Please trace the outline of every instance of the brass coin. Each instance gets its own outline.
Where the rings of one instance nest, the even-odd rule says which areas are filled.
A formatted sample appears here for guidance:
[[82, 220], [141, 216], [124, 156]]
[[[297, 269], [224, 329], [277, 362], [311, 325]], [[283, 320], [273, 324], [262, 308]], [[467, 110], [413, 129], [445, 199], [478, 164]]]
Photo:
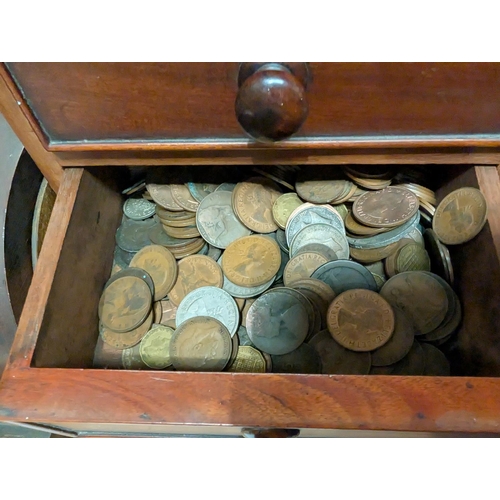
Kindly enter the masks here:
[[410, 238], [402, 238], [397, 242], [397, 246], [395, 247], [393, 252], [385, 258], [384, 268], [389, 278], [395, 276], [398, 272], [396, 269], [396, 264], [399, 252], [405, 245], [409, 244], [413, 244], [415, 242]]
[[382, 247], [370, 249], [362, 249], [350, 247], [350, 254], [353, 259], [359, 262], [364, 263], [372, 263], [386, 258], [390, 255], [397, 249], [399, 244], [397, 241], [388, 245]]
[[264, 178], [258, 177], [254, 177], [245, 182], [238, 183], [232, 194], [233, 207], [237, 216], [246, 227], [257, 233], [268, 233], [276, 231], [278, 227], [274, 221], [272, 213], [272, 208], [274, 203], [282, 193], [274, 182]]
[[394, 331], [395, 318], [393, 310], [389, 303], [378, 294], [369, 290], [361, 289], [353, 289], [342, 293], [331, 303], [327, 313], [327, 323], [328, 329], [334, 339], [345, 348], [355, 351], [372, 351], [386, 344], [390, 339]]
[[287, 193], [277, 198], [273, 205], [272, 210], [273, 218], [276, 223], [281, 229], [285, 229], [288, 220], [292, 212], [304, 203], [295, 193]]
[[315, 374], [321, 373], [321, 360], [318, 354], [314, 348], [308, 344], [304, 343], [292, 352], [281, 355], [272, 355], [273, 371], [275, 373], [292, 373]]
[[199, 206], [199, 202], [194, 199], [191, 194], [188, 188], [183, 184], [171, 184], [171, 191], [174, 201], [184, 209], [190, 212], [196, 212]]
[[149, 367], [155, 369], [163, 369], [171, 365], [172, 363], [170, 356], [170, 344], [174, 331], [174, 330], [166, 326], [155, 324], [147, 333], [142, 340], [140, 346], [140, 356], [143, 362]]
[[332, 208], [337, 211], [337, 212], [341, 217], [344, 222], [345, 222], [347, 216], [349, 212], [349, 211], [345, 204], [341, 203], [343, 204], [338, 204], [332, 205]]
[[148, 272], [152, 279], [154, 284], [154, 301], [158, 301], [164, 298], [170, 291], [176, 282], [178, 270], [177, 263], [173, 254], [167, 249], [159, 245], [151, 245], [138, 252], [132, 260], [130, 266], [140, 268]]
[[121, 333], [130, 331], [141, 325], [151, 311], [152, 298], [150, 289], [146, 282], [140, 278], [129, 276], [124, 276], [109, 284], [104, 290], [100, 299], [98, 311], [100, 320], [106, 328], [110, 329], [115, 332]]
[[100, 335], [103, 341], [113, 347], [121, 350], [132, 347], [139, 343], [149, 330], [153, 322], [153, 312], [151, 312], [144, 322], [136, 328], [130, 331], [123, 333], [118, 333], [111, 330], [106, 327], [101, 323], [100, 328]]
[[487, 207], [485, 198], [479, 189], [467, 187], [454, 191], [446, 196], [437, 207], [432, 223], [432, 227], [437, 236], [442, 243], [450, 245], [465, 243], [477, 236], [486, 223], [487, 217]]
[[229, 361], [231, 356], [232, 348], [232, 340], [228, 331], [224, 325], [214, 318], [200, 316], [187, 320], [175, 331], [170, 344], [170, 354], [172, 362], [176, 370], [211, 371], [222, 371]]
[[399, 273], [407, 271], [430, 271], [430, 259], [426, 250], [416, 243], [411, 243], [403, 246], [398, 252], [396, 259], [396, 273]]
[[162, 324], [166, 324], [167, 320], [168, 321], [174, 320], [174, 326], [175, 324], [175, 320], [177, 311], [177, 307], [171, 302], [167, 299], [161, 301], [160, 302], [162, 309]]
[[162, 320], [162, 315], [163, 313], [162, 308], [161, 301], [158, 301], [154, 303], [153, 310], [154, 317], [153, 318], [153, 322], [156, 323], [160, 324]]
[[172, 222], [181, 222], [186, 220], [195, 219], [195, 214], [184, 210], [175, 212], [173, 211], [167, 210], [159, 205], [156, 205], [155, 211], [158, 218], [165, 221], [169, 223]]
[[284, 270], [283, 279], [284, 284], [288, 287], [295, 281], [306, 278], [310, 278], [313, 272], [324, 263], [328, 262], [328, 259], [318, 253], [312, 252], [305, 252], [297, 255], [288, 261]]
[[125, 369], [132, 370], [141, 370], [150, 368], [141, 360], [140, 354], [140, 343], [130, 348], [125, 349], [121, 351], [121, 356], [122, 364]]
[[176, 228], [161, 224], [166, 234], [174, 238], [186, 239], [200, 237], [200, 234], [196, 225], [189, 226], [181, 228]]
[[236, 285], [252, 287], [262, 285], [270, 280], [279, 270], [281, 263], [281, 254], [279, 246], [273, 239], [257, 235], [251, 235], [239, 239], [230, 244], [222, 256], [222, 268], [227, 278]]
[[238, 350], [238, 353], [234, 361], [228, 369], [229, 372], [252, 373], [266, 373], [266, 362], [262, 353], [253, 347], [245, 345], [241, 345]]
[[178, 262], [178, 274], [177, 279], [173, 287], [168, 294], [169, 300], [177, 307], [187, 294], [196, 289], [207, 286], [214, 286], [222, 289], [223, 281], [223, 275], [222, 270], [219, 265], [207, 256], [197, 255], [192, 255], [183, 259]]
[[183, 207], [178, 204], [174, 199], [172, 195], [171, 185], [147, 184], [147, 188], [150, 195], [153, 201], [165, 209], [170, 211], [177, 212], [184, 211]]

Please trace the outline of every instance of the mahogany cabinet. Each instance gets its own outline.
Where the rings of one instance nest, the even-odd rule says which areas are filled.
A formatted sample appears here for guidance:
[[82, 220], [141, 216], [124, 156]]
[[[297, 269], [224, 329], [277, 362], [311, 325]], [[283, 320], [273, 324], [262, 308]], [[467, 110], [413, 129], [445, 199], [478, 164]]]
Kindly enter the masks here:
[[[448, 433], [452, 432], [495, 433], [500, 431], [500, 216], [500, 182], [497, 169], [500, 162], [500, 64], [368, 63], [311, 63], [307, 67], [294, 63], [240, 65], [236, 63], [93, 64], [89, 63], [7, 63], [0, 67], [0, 109], [58, 195], [4, 375], [0, 382], [0, 419], [46, 424], [81, 433], [178, 434], [235, 435], [279, 428], [284, 436], [299, 428], [301, 435], [347, 435], [362, 430], [370, 435], [385, 432]], [[174, 170], [181, 176], [203, 165], [219, 165], [230, 173], [234, 165], [323, 164], [335, 169], [344, 164], [398, 164], [431, 165], [439, 199], [460, 186], [479, 187], [488, 201], [489, 221], [476, 240], [450, 249], [465, 315], [452, 353], [453, 377], [422, 377], [200, 373], [92, 369], [92, 356], [97, 336], [97, 303], [112, 266], [115, 231], [120, 222], [122, 200], [120, 186], [128, 177], [151, 166]], [[274, 102], [260, 94], [276, 82], [279, 87]]]

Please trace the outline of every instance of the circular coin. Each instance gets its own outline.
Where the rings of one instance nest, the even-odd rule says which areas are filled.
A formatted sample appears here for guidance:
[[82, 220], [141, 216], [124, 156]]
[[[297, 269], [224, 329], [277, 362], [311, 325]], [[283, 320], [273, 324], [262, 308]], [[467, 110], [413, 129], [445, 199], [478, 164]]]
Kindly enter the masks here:
[[206, 197], [215, 191], [218, 186], [217, 184], [199, 183], [188, 182], [187, 185], [190, 193], [195, 200], [201, 203]]
[[315, 349], [311, 346], [304, 343], [292, 352], [282, 355], [272, 355], [273, 373], [293, 373], [316, 374], [321, 373], [321, 360]]
[[105, 343], [117, 349], [123, 350], [134, 346], [138, 344], [150, 329], [153, 322], [153, 312], [151, 312], [142, 324], [134, 329], [124, 333], [118, 333], [111, 330], [106, 327], [101, 323], [100, 326], [100, 336]]
[[286, 193], [277, 198], [273, 205], [272, 210], [273, 218], [276, 223], [281, 229], [285, 229], [288, 219], [295, 209], [302, 205], [303, 201], [294, 193]]
[[147, 188], [150, 195], [153, 201], [165, 209], [174, 212], [179, 212], [185, 210], [174, 199], [172, 195], [171, 186], [169, 185], [151, 184], [147, 184]]
[[133, 277], [138, 278], [146, 282], [152, 295], [154, 294], [154, 286], [153, 281], [151, 277], [147, 272], [142, 269], [137, 268], [133, 267], [127, 267], [127, 268], [115, 273], [108, 281], [105, 285], [105, 289], [106, 288], [117, 280], [123, 277], [129, 276]]
[[332, 226], [324, 224], [314, 224], [304, 228], [297, 233], [290, 245], [289, 257], [293, 257], [299, 253], [302, 247], [312, 244], [321, 244], [333, 250], [339, 259], [349, 259], [349, 247], [347, 239], [344, 233]]
[[285, 253], [289, 253], [289, 248], [286, 240], [286, 236], [285, 231], [281, 230], [283, 229], [278, 229], [276, 232], [276, 240], [280, 247]]
[[403, 246], [398, 252], [396, 259], [396, 273], [399, 273], [407, 271], [430, 271], [430, 259], [426, 250], [416, 243], [411, 243]]
[[428, 376], [450, 376], [450, 364], [443, 352], [437, 348], [433, 346], [428, 344], [422, 343], [421, 346], [424, 353], [425, 361], [425, 369], [423, 375]]
[[[300, 179], [296, 182], [295, 187], [298, 195], [303, 199], [310, 202], [319, 204], [332, 202], [341, 196], [345, 191], [346, 187], [351, 185], [350, 181], [342, 180], [334, 180], [330, 178], [334, 176], [330, 172], [323, 174], [324, 173], [319, 174], [327, 179], [305, 180]], [[299, 177], [310, 176], [310, 172], [306, 172]]]
[[321, 266], [313, 272], [312, 277], [326, 283], [333, 291], [337, 296], [345, 291], [353, 289], [365, 289], [374, 291], [378, 290], [377, 284], [372, 274], [363, 265], [347, 260], [336, 260], [338, 261], [329, 262]]
[[390, 375], [410, 375], [419, 376], [424, 375], [425, 367], [425, 355], [421, 344], [415, 340], [408, 354], [403, 359], [387, 368], [391, 368]]
[[448, 281], [449, 283], [449, 273], [448, 273], [446, 257], [443, 251], [444, 245], [441, 245], [435, 233], [432, 229], [426, 229], [424, 233], [424, 238], [431, 260], [431, 271], [435, 274]]
[[199, 206], [199, 202], [194, 199], [188, 189], [184, 184], [171, 184], [171, 191], [174, 201], [184, 209], [190, 212], [196, 212]]
[[318, 253], [312, 252], [305, 252], [297, 255], [288, 261], [284, 270], [283, 279], [285, 286], [290, 286], [295, 281], [302, 279], [311, 277], [312, 273], [319, 267], [329, 261], [328, 259]]
[[254, 346], [249, 337], [245, 326], [241, 325], [239, 328], [237, 333], [240, 340], [240, 346], [250, 346], [254, 347]]
[[166, 326], [155, 324], [147, 333], [142, 340], [139, 349], [141, 360], [149, 367], [153, 369], [164, 369], [172, 364], [170, 357], [170, 344], [174, 331], [174, 330]]
[[142, 360], [140, 356], [140, 343], [134, 346], [121, 351], [122, 357], [122, 364], [125, 369], [130, 370], [137, 370], [148, 369], [148, 367]]
[[266, 373], [266, 361], [262, 353], [253, 347], [248, 345], [241, 345], [238, 350], [238, 353], [234, 361], [228, 369], [229, 372], [252, 373]]
[[137, 252], [144, 247], [151, 244], [151, 242], [148, 235], [151, 228], [157, 223], [152, 219], [140, 220], [142, 221], [130, 220], [124, 220], [116, 232], [116, 244], [123, 250], [129, 252]]
[[130, 198], [125, 201], [123, 207], [123, 211], [126, 216], [130, 219], [135, 220], [143, 220], [153, 216], [155, 212], [156, 205], [147, 200], [143, 198]]

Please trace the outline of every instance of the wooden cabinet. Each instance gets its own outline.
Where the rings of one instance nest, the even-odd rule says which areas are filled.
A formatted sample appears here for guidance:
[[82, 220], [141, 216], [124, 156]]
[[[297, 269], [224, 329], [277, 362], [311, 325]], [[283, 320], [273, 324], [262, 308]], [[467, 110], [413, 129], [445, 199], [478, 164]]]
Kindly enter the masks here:
[[[500, 347], [497, 340], [500, 321], [500, 215], [499, 211], [500, 185], [497, 166], [500, 162], [500, 90], [493, 86], [500, 65], [458, 64], [359, 65], [311, 64], [313, 83], [308, 87], [309, 117], [294, 138], [278, 143], [258, 143], [244, 137], [234, 115], [238, 68], [237, 64], [79, 65], [10, 64], [3, 68], [0, 90], [0, 107], [28, 148], [36, 135], [41, 169], [60, 177], [59, 193], [4, 376], [0, 384], [0, 419], [52, 424], [74, 430], [143, 433], [167, 432], [233, 434], [244, 428], [302, 429], [303, 435], [342, 430], [372, 430], [438, 432], [499, 432], [500, 424]], [[289, 162], [311, 165], [353, 163], [407, 163], [435, 165], [438, 199], [460, 186], [479, 187], [489, 203], [489, 223], [475, 240], [452, 250], [457, 290], [464, 306], [464, 320], [458, 335], [453, 377], [414, 377], [208, 373], [107, 370], [91, 369], [92, 353], [97, 337], [97, 304], [112, 265], [115, 232], [121, 217], [120, 180], [146, 165], [185, 165], [186, 177], [190, 165], [223, 164], [229, 173], [233, 164], [276, 164]], [[9, 70], [19, 86], [13, 88]], [[21, 92], [25, 100], [15, 104]], [[122, 162], [121, 168], [105, 168]], [[47, 169], [47, 159], [56, 163]]]

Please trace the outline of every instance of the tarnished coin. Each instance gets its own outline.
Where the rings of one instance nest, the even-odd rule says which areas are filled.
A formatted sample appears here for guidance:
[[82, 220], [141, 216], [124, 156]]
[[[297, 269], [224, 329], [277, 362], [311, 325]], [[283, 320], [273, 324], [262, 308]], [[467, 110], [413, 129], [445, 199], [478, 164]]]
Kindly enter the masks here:
[[312, 244], [307, 244], [301, 247], [296, 255], [299, 255], [303, 253], [312, 252], [317, 253], [321, 255], [329, 261], [339, 260], [337, 254], [330, 248], [322, 244], [318, 243], [310, 243]]
[[412, 244], [407, 244], [400, 248], [397, 254], [396, 261], [396, 273], [399, 273], [407, 271], [430, 271], [430, 259], [426, 250], [416, 243]]
[[339, 177], [337, 172], [318, 172], [313, 175], [313, 179], [309, 180], [312, 174], [308, 171], [300, 174], [295, 186], [298, 195], [303, 199], [310, 202], [319, 204], [324, 203], [329, 203], [340, 197], [345, 191], [346, 187], [351, 185], [350, 181], [342, 180], [334, 180]]
[[135, 252], [128, 252], [123, 250], [117, 245], [116, 244], [114, 255], [114, 259], [117, 265], [118, 265], [123, 269], [129, 266], [130, 263], [135, 254]]
[[218, 248], [215, 247], [211, 245], [208, 246], [208, 251], [206, 255], [210, 258], [217, 262], [220, 257], [222, 253], [222, 251]]
[[479, 189], [469, 187], [465, 187], [452, 192], [445, 197], [439, 204], [433, 219], [432, 227], [437, 236], [442, 243], [450, 245], [465, 243], [477, 236], [486, 223], [487, 217], [487, 207], [485, 198]]
[[166, 209], [160, 206], [161, 205], [156, 205], [155, 211], [157, 216], [162, 222], [170, 224], [185, 222], [194, 220], [196, 216], [194, 213], [185, 210], [179, 211], [174, 212]]
[[243, 298], [234, 298], [235, 301], [240, 312], [242, 311], [245, 304], [245, 299]]
[[154, 294], [154, 284], [152, 279], [148, 272], [142, 269], [133, 267], [128, 267], [112, 275], [105, 285], [105, 289], [120, 278], [129, 276], [133, 277], [138, 278], [146, 282], [152, 295]]
[[194, 199], [186, 186], [182, 184], [171, 184], [171, 191], [174, 201], [184, 209], [190, 212], [196, 212], [199, 206], [199, 202]]
[[419, 376], [424, 375], [425, 369], [425, 355], [421, 344], [415, 340], [408, 354], [401, 360], [393, 365], [390, 366], [391, 370], [390, 375], [410, 375]]
[[295, 209], [302, 205], [303, 201], [294, 193], [286, 193], [277, 198], [273, 205], [272, 210], [273, 218], [276, 223], [281, 229], [285, 229], [288, 219]]
[[201, 243], [203, 246], [203, 242], [202, 238], [178, 239], [168, 235], [164, 230], [162, 224], [154, 224], [150, 229], [148, 233], [150, 243], [163, 246], [169, 249], [184, 247], [188, 245], [194, 245], [197, 243]]
[[386, 246], [377, 248], [368, 249], [350, 248], [350, 254], [353, 259], [364, 264], [372, 263], [387, 258], [397, 250], [399, 246], [399, 242], [395, 242]]
[[186, 238], [186, 239], [199, 237], [200, 235], [199, 231], [195, 224], [181, 228], [175, 228], [162, 224], [164, 230], [166, 234], [174, 238]]
[[255, 346], [260, 350], [270, 354], [286, 354], [298, 348], [305, 340], [309, 329], [309, 322], [306, 308], [301, 301], [299, 292], [285, 288], [278, 288], [270, 290], [256, 300], [249, 308], [246, 319], [246, 326], [248, 335]]
[[147, 188], [150, 195], [154, 202], [166, 209], [173, 212], [179, 212], [185, 210], [174, 199], [172, 195], [171, 186], [163, 184], [164, 185], [156, 184], [147, 184]]
[[171, 365], [172, 363], [170, 356], [170, 343], [174, 332], [173, 329], [163, 325], [155, 324], [147, 333], [142, 340], [139, 349], [141, 359], [147, 366], [153, 369], [163, 369]]
[[289, 253], [289, 249], [288, 244], [286, 240], [286, 235], [284, 230], [278, 229], [276, 232], [276, 240], [281, 249], [286, 253]]
[[115, 332], [109, 329], [101, 323], [100, 326], [100, 336], [105, 343], [117, 349], [123, 350], [134, 346], [138, 344], [150, 329], [153, 322], [153, 312], [151, 311], [147, 318], [135, 329], [122, 333]]
[[319, 295], [328, 305], [333, 301], [336, 295], [329, 285], [322, 281], [314, 278], [308, 278], [299, 280], [293, 283], [293, 288], [301, 290], [304, 289], [313, 291]]
[[[275, 275], [267, 282], [262, 285], [251, 287], [238, 286], [233, 283], [224, 275], [223, 289], [227, 292], [234, 298], [246, 298], [244, 299], [255, 297], [261, 294], [272, 286], [275, 280]], [[219, 258], [219, 263], [221, 260]]]
[[321, 373], [321, 361], [319, 356], [314, 348], [308, 344], [304, 343], [292, 352], [282, 355], [272, 355], [273, 371], [275, 373], [293, 373], [316, 374]]
[[151, 242], [148, 235], [150, 230], [155, 224], [154, 219], [147, 219], [142, 221], [128, 220], [123, 221], [116, 233], [116, 244], [123, 250], [129, 252], [137, 252], [144, 247], [151, 244]]
[[134, 346], [121, 351], [121, 358], [123, 367], [128, 370], [141, 370], [150, 368], [141, 360], [140, 354], [140, 343]]
[[345, 204], [341, 203], [342, 204], [333, 205], [332, 207], [341, 217], [345, 224], [345, 222], [346, 218], [349, 212], [349, 211]]
[[248, 299], [246, 299], [245, 305], [242, 312], [241, 316], [242, 318], [242, 324], [246, 329], [246, 320], [248, 312], [248, 311], [253, 303], [254, 303], [256, 299], [250, 298]]
[[359, 289], [345, 291], [335, 298], [329, 307], [327, 314], [327, 323], [328, 329], [334, 339], [345, 348], [355, 351], [372, 351], [386, 344], [393, 334], [395, 321], [393, 310], [389, 303], [378, 294], [369, 290]]
[[239, 349], [240, 346], [238, 334], [234, 334], [232, 337], [232, 350], [231, 354], [230, 359], [226, 365], [225, 369], [227, 370], [227, 368], [233, 364], [236, 359]]
[[238, 307], [234, 299], [225, 291], [219, 288], [211, 286], [207, 286], [194, 290], [186, 295], [179, 305], [176, 316], [176, 323], [177, 327], [188, 319], [199, 316], [205, 316], [212, 317], [220, 321], [228, 330], [232, 337], [238, 329], [240, 319], [240, 315]]
[[376, 282], [372, 274], [363, 265], [347, 260], [336, 260], [338, 261], [329, 262], [321, 266], [313, 272], [312, 277], [324, 282], [334, 291], [337, 296], [345, 291], [353, 289], [365, 289], [377, 292], [378, 288]]
[[141, 325], [151, 311], [152, 299], [150, 288], [145, 281], [139, 278], [130, 276], [126, 276], [116, 280], [105, 288], [100, 299], [98, 311], [100, 320], [105, 327], [119, 333], [131, 331]]
[[233, 283], [239, 286], [243, 286], [254, 287], [265, 284], [273, 278], [279, 270], [281, 263], [281, 253], [278, 244], [270, 238], [258, 235], [251, 235], [237, 240], [230, 244], [222, 256], [222, 268], [226, 277]]
[[425, 361], [425, 367], [423, 375], [428, 376], [450, 376], [450, 364], [443, 352], [437, 348], [433, 346], [428, 344], [422, 343], [421, 347], [424, 353]]
[[380, 295], [386, 299], [389, 303], [395, 307], [399, 307], [409, 318], [414, 326], [416, 335], [421, 335], [429, 333], [436, 329], [440, 325], [447, 313], [449, 304], [446, 292], [439, 282], [431, 275], [424, 272], [416, 271], [414, 272], [406, 272], [398, 274], [387, 281], [380, 291]]
[[333, 250], [339, 259], [349, 259], [349, 246], [345, 234], [334, 227], [326, 224], [314, 224], [304, 228], [297, 233], [290, 245], [289, 257], [293, 257], [299, 253], [302, 247], [306, 245], [318, 243], [324, 245]]
[[346, 230], [355, 235], [366, 236], [370, 236], [387, 232], [388, 228], [375, 228], [363, 225], [356, 221], [353, 217], [351, 212], [349, 212], [345, 219]]
[[165, 324], [170, 321], [174, 320], [174, 325], [177, 311], [177, 307], [167, 299], [164, 300], [160, 301], [160, 304], [162, 308], [162, 313], [161, 318], [162, 316], [161, 324]]
[[362, 224], [375, 227], [393, 227], [402, 224], [413, 217], [418, 212], [419, 206], [419, 201], [415, 194], [406, 189], [397, 187], [388, 187], [379, 191], [362, 195], [354, 202], [352, 213], [356, 220]]
[[283, 279], [285, 286], [290, 286], [295, 281], [305, 278], [309, 278], [316, 269], [328, 261], [325, 257], [318, 253], [312, 252], [307, 252], [298, 254], [287, 262], [283, 275]]
[[175, 283], [168, 295], [169, 299], [174, 305], [178, 306], [187, 294], [196, 289], [207, 286], [212, 286], [221, 288], [223, 283], [223, 275], [222, 270], [219, 265], [207, 256], [197, 255], [192, 255], [183, 259], [178, 262], [178, 275]]
[[154, 284], [154, 301], [158, 301], [164, 298], [172, 288], [177, 278], [178, 271], [177, 262], [171, 252], [162, 246], [158, 245], [151, 245], [139, 251], [131, 261], [131, 266], [143, 269], [148, 272], [152, 279]]
[[99, 336], [95, 347], [93, 361], [93, 368], [112, 369], [120, 369], [124, 367], [122, 360], [122, 350], [115, 348], [108, 344], [104, 342], [101, 336]]
[[156, 205], [147, 200], [143, 198], [130, 198], [125, 201], [123, 207], [123, 211], [126, 216], [130, 219], [135, 220], [143, 220], [153, 216], [155, 212]]
[[356, 352], [346, 349], [335, 341], [327, 330], [323, 330], [314, 336], [309, 342], [318, 354], [321, 360], [321, 373], [326, 374], [365, 375], [370, 372], [371, 362], [371, 357], [370, 352]]
[[240, 346], [250, 346], [254, 347], [254, 346], [249, 337], [245, 326], [241, 325], [238, 329], [237, 333], [240, 341]]
[[385, 272], [384, 265], [382, 261], [376, 261], [365, 265], [365, 268], [371, 272], [377, 284], [379, 291], [387, 279]]
[[206, 197], [210, 194], [214, 192], [218, 186], [217, 184], [201, 183], [197, 183], [189, 182], [186, 184], [191, 195], [195, 200], [201, 203], [204, 199]]
[[238, 353], [234, 361], [228, 369], [229, 372], [252, 373], [266, 373], [266, 361], [262, 353], [253, 347], [248, 345], [241, 345], [238, 350]]
[[241, 223], [234, 213], [232, 206], [232, 193], [227, 191], [218, 191], [206, 196], [200, 204], [196, 217], [196, 225], [202, 237], [209, 243], [215, 247], [224, 249], [232, 242], [240, 238], [251, 234], [251, 230]]
[[217, 191], [226, 191], [231, 192], [235, 189], [236, 185], [237, 184], [231, 183], [222, 183], [214, 190]]
[[170, 356], [175, 370], [214, 371], [222, 371], [229, 361], [231, 356], [232, 348], [232, 339], [227, 329], [224, 325], [214, 318], [201, 316], [186, 320], [177, 328], [172, 337], [170, 344]]
[[426, 245], [426, 249], [428, 250], [431, 261], [431, 270], [434, 274], [438, 275], [450, 283], [452, 283], [448, 265], [448, 261], [451, 267], [451, 261], [449, 258], [449, 253], [446, 247], [440, 243], [435, 233], [432, 229], [426, 229], [424, 233], [424, 238]]
[[156, 301], [158, 302], [154, 302], [153, 309], [153, 322], [159, 324], [161, 323], [162, 319], [163, 310], [162, 309], [161, 301]]
[[257, 233], [269, 233], [277, 230], [278, 227], [274, 221], [272, 214], [272, 208], [274, 203], [281, 193], [278, 187], [274, 182], [262, 177], [254, 177], [245, 182], [238, 183], [232, 194], [233, 205], [235, 213], [243, 224], [248, 228]]

